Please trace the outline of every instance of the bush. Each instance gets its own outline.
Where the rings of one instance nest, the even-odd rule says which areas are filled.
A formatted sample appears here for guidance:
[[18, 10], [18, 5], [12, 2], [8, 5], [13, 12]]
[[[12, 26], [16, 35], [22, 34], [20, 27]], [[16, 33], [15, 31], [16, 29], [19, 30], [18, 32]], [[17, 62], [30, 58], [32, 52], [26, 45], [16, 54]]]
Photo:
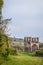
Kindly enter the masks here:
[[18, 55], [18, 53], [19, 53], [17, 49], [11, 49], [10, 54], [13, 55]]
[[10, 53], [10, 48], [6, 48], [8, 49], [2, 49], [2, 54], [1, 52], [2, 58], [3, 56], [6, 60], [7, 58]]
[[36, 56], [43, 56], [43, 50], [37, 50], [36, 52]]
[[8, 56], [10, 52], [9, 49], [9, 39], [7, 35], [3, 34], [1, 34], [0, 37], [0, 55], [5, 58], [7, 59]]

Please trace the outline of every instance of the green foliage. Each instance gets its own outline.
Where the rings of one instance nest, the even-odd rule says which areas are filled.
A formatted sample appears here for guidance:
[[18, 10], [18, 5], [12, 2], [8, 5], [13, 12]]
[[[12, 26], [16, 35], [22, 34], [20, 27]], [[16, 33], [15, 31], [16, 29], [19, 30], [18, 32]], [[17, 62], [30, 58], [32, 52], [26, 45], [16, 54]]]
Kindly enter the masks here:
[[8, 40], [8, 36], [4, 34], [1, 34], [0, 37], [1, 41], [0, 39], [0, 65], [4, 63], [5, 60], [7, 60], [10, 52], [9, 51], [9, 45]]
[[9, 49], [4, 49], [6, 50], [2, 50], [2, 54], [1, 54], [4, 59], [8, 59], [7, 58], [9, 55]]
[[21, 55], [28, 56], [35, 56], [35, 52], [21, 52]]
[[0, 47], [0, 55], [6, 59], [7, 59], [8, 56], [10, 52], [9, 51], [9, 45], [8, 40], [8, 36], [4, 34], [1, 34], [0, 37], [1, 35]]
[[1, 8], [3, 4], [3, 0], [0, 0], [0, 6]]
[[1, 46], [5, 43], [0, 43], [0, 47], [3, 47]]
[[37, 50], [36, 53], [37, 56], [43, 56], [43, 50]]
[[8, 19], [2, 20], [2, 12], [3, 0], [0, 0], [0, 65], [4, 62], [3, 61], [7, 59], [8, 57], [10, 52], [9, 51], [9, 45], [8, 41], [9, 41], [8, 37], [5, 33], [5, 31], [7, 24], [10, 19]]
[[18, 55], [18, 53], [19, 53], [17, 49], [11, 49], [11, 50], [10, 54], [13, 55]]
[[4, 63], [4, 60], [2, 56], [0, 54], [0, 65]]
[[8, 21], [12, 20], [10, 19], [8, 19], [2, 20], [2, 12], [3, 0], [0, 0], [0, 55], [5, 58], [7, 58], [10, 52], [9, 51], [9, 45], [8, 41], [9, 41], [8, 37], [5, 33], [5, 31]]

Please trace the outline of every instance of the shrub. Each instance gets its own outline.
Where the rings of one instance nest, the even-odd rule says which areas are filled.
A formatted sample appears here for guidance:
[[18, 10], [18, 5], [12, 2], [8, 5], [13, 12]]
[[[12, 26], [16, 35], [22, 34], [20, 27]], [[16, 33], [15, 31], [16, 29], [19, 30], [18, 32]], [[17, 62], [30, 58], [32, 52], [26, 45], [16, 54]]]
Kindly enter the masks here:
[[2, 49], [2, 54], [1, 52], [2, 58], [3, 56], [6, 60], [7, 58], [10, 53], [10, 48], [6, 48], [8, 49]]
[[10, 52], [9, 51], [9, 39], [7, 35], [3, 34], [1, 34], [0, 37], [0, 55], [5, 58], [7, 59], [8, 56]]
[[37, 50], [36, 52], [36, 56], [43, 56], [43, 50]]
[[13, 55], [18, 55], [18, 53], [19, 53], [17, 49], [11, 49], [10, 54]]

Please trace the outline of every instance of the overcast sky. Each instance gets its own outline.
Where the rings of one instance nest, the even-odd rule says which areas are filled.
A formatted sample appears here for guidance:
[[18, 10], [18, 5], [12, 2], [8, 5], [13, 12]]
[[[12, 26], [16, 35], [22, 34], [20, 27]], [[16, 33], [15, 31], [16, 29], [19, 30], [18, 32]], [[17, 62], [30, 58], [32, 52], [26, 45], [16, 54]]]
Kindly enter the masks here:
[[9, 25], [8, 24], [8, 29], [9, 29], [8, 33], [13, 37], [16, 36], [14, 37], [24, 38], [26, 36], [39, 37], [41, 42], [42, 40], [43, 42], [43, 0], [4, 0], [3, 13], [3, 18], [12, 18], [12, 19]]

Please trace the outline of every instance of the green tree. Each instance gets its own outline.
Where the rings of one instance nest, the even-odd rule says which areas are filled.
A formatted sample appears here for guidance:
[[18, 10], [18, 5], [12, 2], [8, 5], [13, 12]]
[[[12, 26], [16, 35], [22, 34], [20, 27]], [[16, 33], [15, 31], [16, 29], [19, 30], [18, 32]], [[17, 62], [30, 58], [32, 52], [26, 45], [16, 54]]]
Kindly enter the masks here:
[[8, 19], [2, 20], [2, 10], [3, 4], [3, 0], [0, 0], [0, 53], [3, 57], [7, 57], [9, 54], [9, 46], [8, 39], [9, 41], [8, 35], [5, 34], [5, 30], [8, 22], [9, 21], [12, 19]]
[[0, 0], [0, 7], [4, 6], [3, 5], [3, 0]]

